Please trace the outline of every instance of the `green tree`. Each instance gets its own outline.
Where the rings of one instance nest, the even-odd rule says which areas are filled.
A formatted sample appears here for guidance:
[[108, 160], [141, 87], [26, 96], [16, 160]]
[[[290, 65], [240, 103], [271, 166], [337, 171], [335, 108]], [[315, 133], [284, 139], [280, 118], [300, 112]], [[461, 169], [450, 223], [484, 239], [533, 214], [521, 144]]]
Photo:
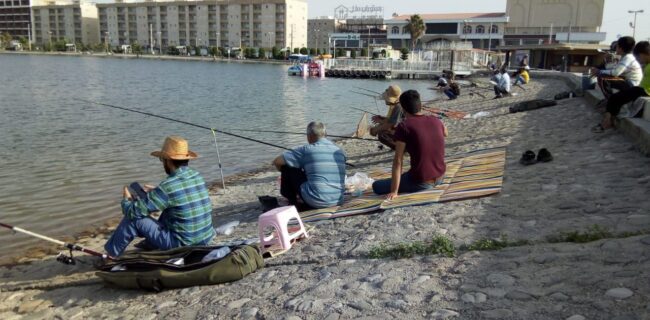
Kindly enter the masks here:
[[300, 53], [300, 49], [298, 48], [294, 48], [293, 53], [295, 54], [299, 54]]
[[258, 56], [260, 59], [264, 59], [268, 58], [266, 56], [266, 50], [263, 48], [259, 48], [258, 52]]
[[357, 55], [357, 51], [356, 50], [352, 50], [351, 53], [351, 57], [352, 59], [356, 59]]
[[5, 32], [6, 33], [0, 34], [0, 44], [3, 49], [8, 46], [13, 39], [11, 35], [9, 33]]
[[19, 37], [19, 39], [18, 39], [23, 49], [23, 50], [27, 50], [29, 45], [28, 42], [29, 40], [27, 38], [23, 37]]
[[408, 48], [405, 47], [401, 49], [401, 59], [406, 61], [407, 59], [408, 61], [408, 56], [409, 52]]
[[271, 50], [272, 56], [275, 59], [280, 59], [281, 55], [280, 49], [278, 47], [274, 46], [273, 46]]
[[131, 46], [132, 52], [134, 54], [142, 54], [142, 47], [138, 42], [134, 42]]
[[57, 40], [57, 41], [53, 43], [54, 50], [61, 52], [65, 52], [66, 50], [67, 39], [61, 39], [61, 40]]
[[344, 56], [344, 52], [343, 49], [339, 48], [337, 48], [336, 51], [336, 56], [337, 58], [340, 57]]
[[386, 58], [387, 52], [385, 49], [382, 49], [381, 54], [383, 58]]
[[307, 48], [306, 47], [302, 47], [299, 52], [301, 53], [299, 54], [307, 55], [309, 52]]
[[314, 56], [318, 54], [316, 49], [315, 48], [311, 48], [310, 51], [310, 55]]
[[368, 50], [366, 48], [362, 48], [361, 52], [361, 56], [363, 57], [367, 57], [368, 55]]
[[411, 34], [412, 46], [412, 50], [415, 51], [416, 45], [418, 40], [423, 36], [425, 29], [425, 25], [423, 21], [419, 15], [415, 14], [410, 17], [407, 21], [406, 30]]

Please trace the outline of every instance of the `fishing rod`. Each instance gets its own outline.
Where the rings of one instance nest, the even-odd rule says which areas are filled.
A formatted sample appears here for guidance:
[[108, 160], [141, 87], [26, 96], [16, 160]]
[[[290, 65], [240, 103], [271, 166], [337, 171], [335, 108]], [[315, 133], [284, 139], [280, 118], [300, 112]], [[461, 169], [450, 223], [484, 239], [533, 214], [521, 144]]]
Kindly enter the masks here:
[[0, 222], [0, 226], [9, 229], [13, 231], [22, 233], [32, 237], [38, 238], [58, 245], [68, 249], [70, 252], [69, 256], [61, 252], [57, 256], [56, 260], [62, 263], [75, 266], [76, 262], [72, 254], [72, 250], [83, 252], [90, 255], [100, 257], [104, 259], [114, 259], [110, 256], [72, 243], [68, 243], [55, 239], [14, 226]]
[[350, 92], [361, 95], [369, 97], [376, 98], [376, 96], [364, 93], [354, 91], [350, 91]]
[[348, 107], [352, 109], [353, 109], [367, 113], [371, 114], [372, 115], [380, 115], [366, 110], [364, 109], [354, 107], [350, 106]]
[[[260, 133], [276, 133], [280, 134], [301, 135], [305, 135], [308, 133], [292, 132], [282, 131], [264, 130], [242, 129], [233, 128], [229, 128], [228, 130], [235, 131], [253, 132]], [[333, 135], [327, 134], [328, 137], [330, 137], [346, 139], [361, 140], [376, 141], [376, 139], [370, 139], [355, 137], [337, 135]]]
[[359, 87], [355, 86], [352, 87], [358, 89], [363, 90], [369, 92], [374, 93], [378, 95], [380, 95], [383, 93], [375, 91]]
[[[172, 118], [151, 113], [123, 107], [102, 103], [81, 99], [77, 99], [77, 100], [99, 105], [131, 112], [145, 115], [154, 117], [195, 127], [216, 132], [235, 137], [269, 146], [270, 146], [290, 151], [293, 150], [282, 146], [270, 143], [256, 139], [247, 137], [232, 133], [192, 123], [185, 121]], [[355, 166], [346, 162], [346, 165], [353, 167]]]

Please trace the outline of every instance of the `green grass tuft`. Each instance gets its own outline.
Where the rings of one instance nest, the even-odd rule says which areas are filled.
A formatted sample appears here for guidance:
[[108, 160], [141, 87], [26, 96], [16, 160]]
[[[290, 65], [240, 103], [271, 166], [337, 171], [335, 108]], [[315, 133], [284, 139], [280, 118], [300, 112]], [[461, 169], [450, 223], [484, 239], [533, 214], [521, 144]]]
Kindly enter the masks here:
[[547, 240], [551, 243], [567, 242], [580, 243], [586, 243], [595, 241], [607, 238], [614, 238], [615, 236], [606, 228], [599, 225], [593, 225], [583, 232], [578, 231], [566, 232], [560, 234], [556, 236], [550, 236]]
[[368, 257], [373, 259], [390, 258], [397, 259], [410, 258], [416, 255], [433, 255], [440, 254], [449, 257], [453, 257], [455, 253], [455, 248], [452, 242], [444, 236], [434, 236], [429, 244], [418, 241], [410, 243], [403, 243], [395, 245], [390, 245], [382, 244], [371, 249], [368, 253]]
[[463, 245], [460, 249], [464, 251], [471, 251], [475, 250], [480, 251], [489, 251], [500, 250], [507, 247], [513, 247], [527, 245], [531, 243], [527, 240], [509, 241], [506, 235], [502, 235], [500, 239], [481, 239], [474, 242], [468, 245]]

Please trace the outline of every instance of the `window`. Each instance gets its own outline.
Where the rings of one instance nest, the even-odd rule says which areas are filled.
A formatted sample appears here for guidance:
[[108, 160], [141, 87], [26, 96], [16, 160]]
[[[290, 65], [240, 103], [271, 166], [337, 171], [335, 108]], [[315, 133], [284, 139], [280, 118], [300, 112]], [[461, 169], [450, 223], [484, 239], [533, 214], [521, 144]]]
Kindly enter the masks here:
[[492, 25], [491, 29], [491, 33], [496, 34], [494, 33], [499, 33], [499, 29], [498, 25]]
[[392, 26], [392, 30], [391, 33], [394, 34], [399, 34], [400, 32], [399, 33], [399, 28], [398, 26], [394, 26], [393, 28]]
[[463, 34], [467, 34], [472, 33], [472, 27], [469, 25], [465, 25], [463, 29]]
[[481, 34], [485, 33], [485, 27], [482, 25], [478, 25], [476, 28], [476, 32], [477, 34]]

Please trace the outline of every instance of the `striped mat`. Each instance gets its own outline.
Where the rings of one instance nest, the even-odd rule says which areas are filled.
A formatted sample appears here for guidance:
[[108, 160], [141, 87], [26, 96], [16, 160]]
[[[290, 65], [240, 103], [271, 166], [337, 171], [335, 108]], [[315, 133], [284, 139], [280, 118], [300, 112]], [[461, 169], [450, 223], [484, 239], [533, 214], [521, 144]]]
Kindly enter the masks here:
[[[408, 194], [401, 194], [394, 201], [387, 201], [384, 196], [374, 195], [370, 189], [360, 197], [347, 196], [343, 205], [321, 209], [313, 210], [300, 213], [303, 222], [311, 222], [373, 212], [379, 210], [385, 210], [403, 207], [482, 197], [500, 193], [502, 186], [506, 152], [504, 148], [480, 151], [467, 154], [462, 157], [455, 157], [447, 160], [446, 176], [442, 184], [431, 190]], [[391, 168], [384, 168], [371, 171], [369, 175], [376, 180], [390, 178], [391, 174]]]

